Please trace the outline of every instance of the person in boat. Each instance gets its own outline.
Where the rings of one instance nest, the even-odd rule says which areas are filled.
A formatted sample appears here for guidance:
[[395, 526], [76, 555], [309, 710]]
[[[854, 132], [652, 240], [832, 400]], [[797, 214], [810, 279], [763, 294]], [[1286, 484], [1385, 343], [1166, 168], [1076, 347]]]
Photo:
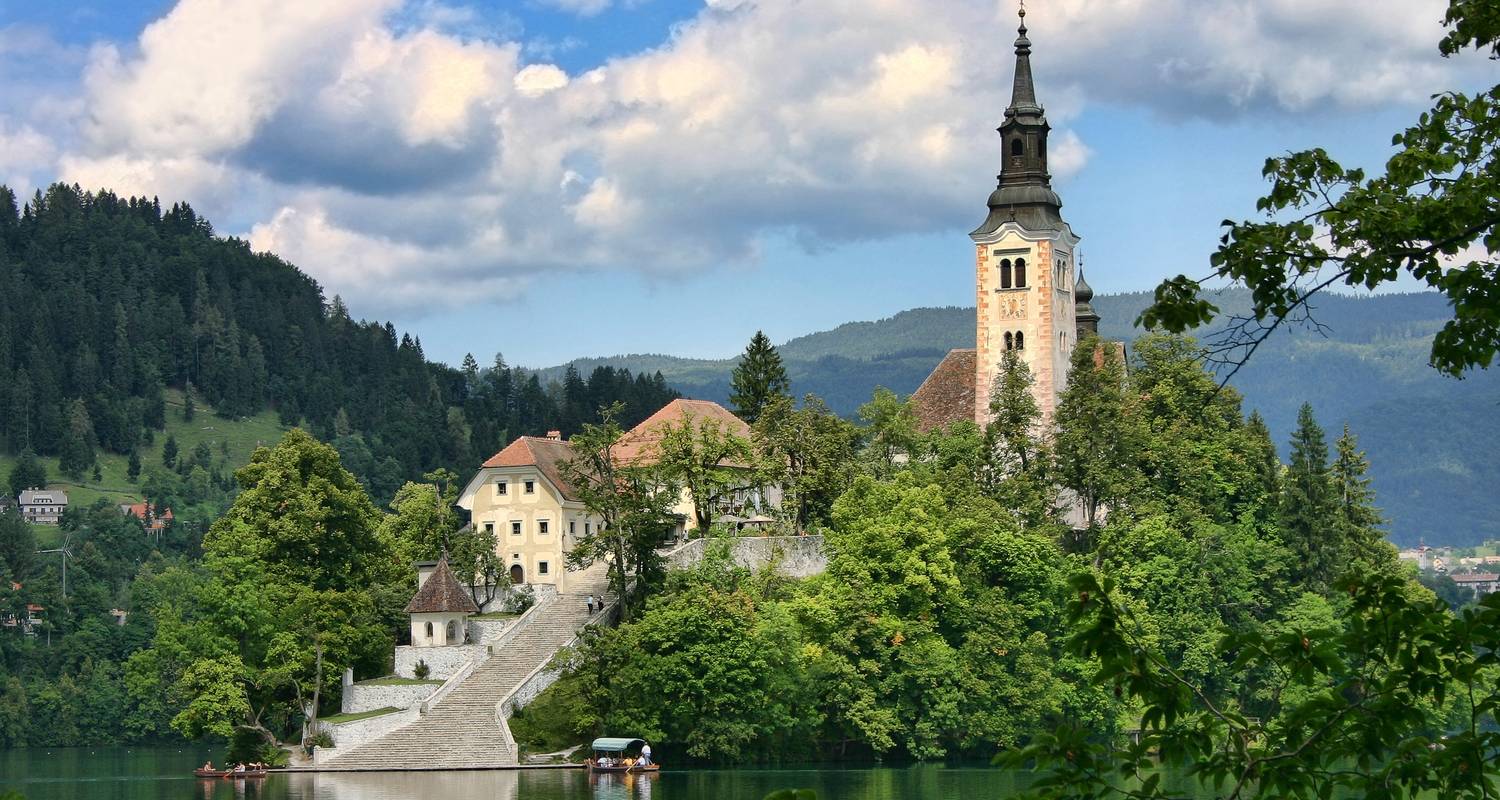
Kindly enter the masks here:
[[200, 768], [204, 771], [214, 771], [213, 762], [210, 760], [205, 762], [205, 764]]
[[643, 743], [640, 753], [640, 757], [636, 764], [643, 767], [651, 765], [651, 748], [649, 743]]

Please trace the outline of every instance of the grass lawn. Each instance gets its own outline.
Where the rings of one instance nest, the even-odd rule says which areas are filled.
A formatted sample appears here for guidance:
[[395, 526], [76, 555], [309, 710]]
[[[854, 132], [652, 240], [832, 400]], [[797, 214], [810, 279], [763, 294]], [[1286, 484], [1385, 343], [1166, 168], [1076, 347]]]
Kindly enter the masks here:
[[355, 685], [364, 686], [397, 686], [420, 685], [441, 685], [445, 681], [436, 679], [409, 679], [392, 676], [357, 681]]
[[379, 709], [351, 714], [340, 714], [332, 716], [320, 718], [319, 722], [331, 724], [341, 724], [384, 715], [397, 712], [402, 710], [392, 707], [387, 707]]
[[[142, 468], [161, 464], [161, 448], [168, 435], [176, 437], [180, 458], [187, 457], [200, 442], [208, 443], [215, 461], [224, 456], [223, 444], [227, 443], [229, 462], [237, 467], [246, 463], [256, 446], [275, 444], [285, 431], [274, 412], [264, 411], [252, 417], [230, 420], [218, 417], [204, 403], [196, 403], [197, 411], [192, 422], [182, 420], [183, 396], [179, 390], [169, 389], [166, 393], [166, 431], [155, 431], [153, 444], [141, 447]], [[95, 483], [90, 473], [83, 481], [75, 481], [61, 474], [56, 457], [40, 457], [49, 478], [48, 488], [61, 489], [68, 493], [70, 505], [87, 507], [103, 497], [113, 503], [139, 502], [141, 498], [137, 485], [128, 480], [128, 456], [100, 451], [98, 457], [101, 479]], [[8, 479], [15, 460], [12, 456], [0, 455], [0, 480]]]

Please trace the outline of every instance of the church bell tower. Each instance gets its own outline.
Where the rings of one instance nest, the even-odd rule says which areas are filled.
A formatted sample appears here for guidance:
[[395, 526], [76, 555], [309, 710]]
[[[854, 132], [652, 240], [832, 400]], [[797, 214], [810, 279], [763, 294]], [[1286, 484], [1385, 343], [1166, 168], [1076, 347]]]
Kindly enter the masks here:
[[1002, 157], [997, 189], [989, 196], [987, 220], [969, 235], [976, 246], [976, 289], [975, 422], [987, 424], [989, 399], [1005, 351], [1018, 350], [1034, 377], [1033, 391], [1046, 427], [1052, 424], [1059, 392], [1066, 386], [1071, 351], [1079, 336], [1073, 283], [1074, 257], [1079, 239], [1060, 215], [1061, 200], [1051, 187], [1047, 164], [1047, 139], [1050, 127], [1036, 98], [1030, 61], [1031, 50], [1023, 4], [1015, 54], [1016, 59], [1012, 97], [1000, 127]]

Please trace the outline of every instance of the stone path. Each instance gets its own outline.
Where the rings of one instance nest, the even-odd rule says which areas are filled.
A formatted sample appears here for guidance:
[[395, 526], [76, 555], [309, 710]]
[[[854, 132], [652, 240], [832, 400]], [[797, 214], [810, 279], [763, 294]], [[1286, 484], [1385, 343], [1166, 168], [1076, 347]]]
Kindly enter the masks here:
[[509, 750], [496, 719], [496, 705], [531, 673], [552, 658], [560, 648], [574, 638], [587, 621], [586, 598], [591, 592], [596, 598], [604, 596], [605, 581], [601, 578], [596, 586], [585, 585], [546, 602], [527, 626], [517, 631], [504, 645], [498, 645], [495, 654], [418, 720], [343, 753], [326, 764], [333, 769], [400, 769], [505, 767], [518, 765], [517, 754]]

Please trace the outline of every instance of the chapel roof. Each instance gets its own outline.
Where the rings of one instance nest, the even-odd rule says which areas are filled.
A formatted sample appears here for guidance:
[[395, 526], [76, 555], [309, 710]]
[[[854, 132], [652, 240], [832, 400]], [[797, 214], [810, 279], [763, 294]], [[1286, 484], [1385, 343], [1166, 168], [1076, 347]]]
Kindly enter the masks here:
[[459, 581], [449, 566], [445, 552], [433, 572], [421, 586], [403, 611], [408, 614], [421, 613], [478, 613], [478, 608], [463, 585]]
[[977, 351], [971, 348], [951, 350], [909, 399], [920, 431], [925, 432], [943, 428], [955, 422], [975, 419]]

